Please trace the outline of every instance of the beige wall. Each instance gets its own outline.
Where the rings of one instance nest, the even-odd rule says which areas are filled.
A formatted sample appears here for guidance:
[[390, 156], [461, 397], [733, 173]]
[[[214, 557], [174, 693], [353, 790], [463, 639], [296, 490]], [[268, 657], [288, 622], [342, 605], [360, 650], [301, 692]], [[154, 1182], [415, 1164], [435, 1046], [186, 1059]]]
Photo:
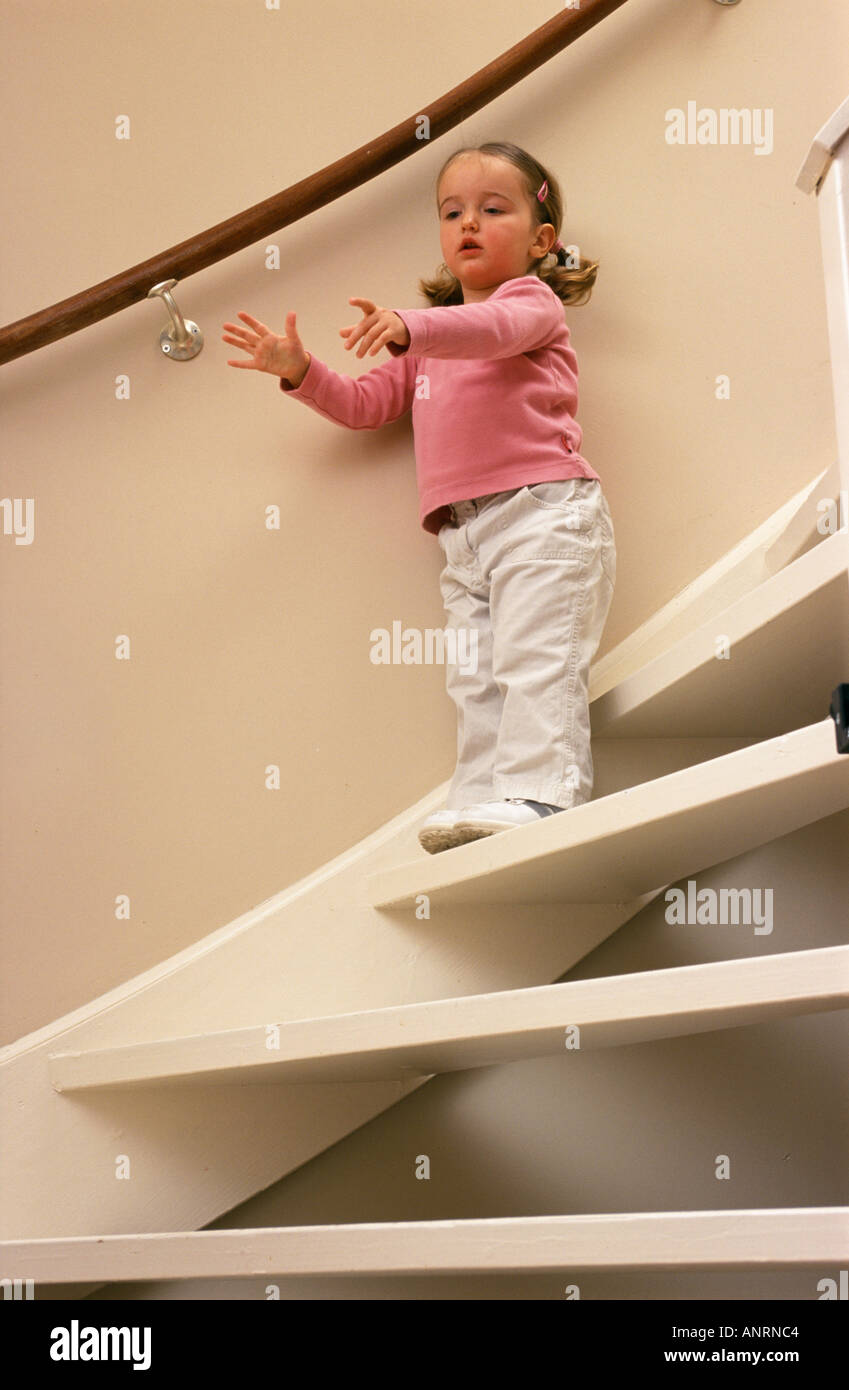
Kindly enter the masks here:
[[[455, 725], [439, 668], [371, 666], [368, 635], [374, 627], [441, 625], [438, 546], [418, 528], [412, 443], [408, 420], [373, 435], [346, 433], [282, 398], [272, 378], [228, 369], [220, 325], [244, 308], [277, 327], [294, 307], [306, 346], [341, 371], [356, 371], [338, 336], [356, 294], [415, 308], [417, 279], [440, 261], [432, 178], [456, 144], [506, 136], [536, 153], [562, 179], [568, 210], [567, 236], [602, 263], [592, 303], [569, 314], [580, 366], [584, 452], [603, 477], [617, 529], [620, 580], [602, 650], [606, 650], [753, 527], [836, 455], [816, 206], [792, 182], [812, 136], [849, 89], [849, 11], [837, 0], [804, 11], [792, 0], [748, 0], [728, 11], [706, 0], [633, 2], [464, 126], [343, 200], [178, 286], [177, 301], [207, 336], [194, 363], [170, 364], [157, 349], [163, 309], [147, 302], [4, 368], [2, 496], [35, 499], [34, 543], [2, 536], [2, 1041], [35, 1029], [197, 940], [340, 852], [451, 774]], [[0, 111], [6, 136], [1, 317], [7, 323], [124, 269], [276, 192], [418, 110], [552, 15], [549, 0], [411, 4], [263, 4], [197, 0], [55, 5], [39, 0], [0, 11], [4, 72]], [[774, 150], [666, 145], [664, 112], [688, 104], [774, 110]], [[266, 765], [281, 767], [282, 790], [265, 790]], [[731, 400], [714, 399], [717, 374], [731, 376]], [[281, 507], [281, 531], [264, 529], [265, 508]], [[114, 659], [118, 635], [131, 637], [131, 660]], [[279, 246], [282, 269], [265, 269], [266, 245]], [[115, 140], [114, 121], [129, 115], [132, 139]], [[116, 376], [129, 375], [131, 399], [116, 400]], [[119, 894], [131, 898], [130, 921], [114, 917]]]

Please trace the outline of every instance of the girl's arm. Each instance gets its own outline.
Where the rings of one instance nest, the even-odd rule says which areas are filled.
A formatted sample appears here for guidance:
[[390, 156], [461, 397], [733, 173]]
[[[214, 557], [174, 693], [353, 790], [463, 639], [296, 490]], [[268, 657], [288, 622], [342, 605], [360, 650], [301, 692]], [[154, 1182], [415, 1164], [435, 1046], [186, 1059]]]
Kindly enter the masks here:
[[[564, 306], [550, 288], [535, 275], [505, 281], [486, 301], [461, 305], [435, 307], [422, 310], [398, 310], [395, 315], [405, 324], [410, 336], [408, 351], [419, 357], [495, 359], [506, 358], [535, 350], [563, 334], [565, 326]], [[387, 340], [387, 349], [395, 357], [406, 350]]]
[[267, 372], [278, 377], [280, 388], [331, 421], [353, 429], [375, 429], [401, 416], [412, 404], [415, 383], [413, 358], [386, 362], [357, 378], [341, 376], [304, 349], [297, 332], [295, 313], [286, 314], [286, 335], [279, 335], [248, 314], [240, 311], [239, 316], [250, 327], [229, 323], [223, 325], [232, 332], [223, 339], [251, 353], [251, 360], [229, 360], [228, 365]]
[[354, 378], [337, 373], [313, 354], [309, 366], [297, 389], [291, 389], [282, 377], [279, 384], [288, 396], [301, 401], [323, 417], [351, 429], [372, 430], [397, 419], [413, 405], [416, 380], [416, 360], [409, 356], [384, 362]]

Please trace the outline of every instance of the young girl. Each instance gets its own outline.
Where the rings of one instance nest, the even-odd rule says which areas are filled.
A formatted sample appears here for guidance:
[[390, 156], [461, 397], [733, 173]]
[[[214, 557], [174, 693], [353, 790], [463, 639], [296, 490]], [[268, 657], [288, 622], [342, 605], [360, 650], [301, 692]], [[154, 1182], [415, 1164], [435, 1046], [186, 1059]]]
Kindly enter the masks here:
[[223, 340], [247, 351], [251, 359], [227, 363], [279, 376], [281, 389], [329, 420], [353, 429], [375, 429], [412, 408], [421, 525], [437, 537], [446, 561], [440, 580], [448, 628], [465, 629], [477, 646], [477, 670], [447, 665], [447, 689], [458, 710], [458, 757], [445, 808], [426, 819], [418, 839], [431, 854], [589, 801], [593, 787], [587, 678], [612, 599], [616, 566], [613, 527], [598, 475], [580, 452], [582, 432], [577, 423], [577, 364], [562, 306], [587, 302], [599, 267], [593, 262], [570, 263], [559, 237], [563, 208], [557, 181], [532, 155], [509, 143], [487, 143], [455, 152], [439, 172], [436, 194], [444, 262], [435, 280], [419, 282], [430, 309], [394, 311], [355, 297], [364, 317], [340, 333], [359, 358], [386, 348], [391, 359], [355, 378], [339, 375], [303, 348], [291, 311], [282, 337], [243, 311], [238, 315], [248, 326], [226, 323]]

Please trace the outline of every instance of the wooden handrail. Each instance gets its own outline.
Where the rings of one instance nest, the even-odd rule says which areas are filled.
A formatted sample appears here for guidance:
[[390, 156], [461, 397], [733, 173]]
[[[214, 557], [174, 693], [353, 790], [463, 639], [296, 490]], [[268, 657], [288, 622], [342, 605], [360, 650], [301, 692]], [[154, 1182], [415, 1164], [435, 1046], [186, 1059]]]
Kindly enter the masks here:
[[[428, 107], [348, 155], [272, 197], [101, 283], [0, 329], [0, 365], [78, 331], [145, 298], [151, 286], [169, 278], [181, 280], [237, 252], [318, 209], [393, 166], [443, 134], [510, 88], [623, 4], [627, 0], [582, 0], [581, 9], [566, 9]], [[429, 119], [429, 140], [416, 139], [417, 126], [424, 114]]]

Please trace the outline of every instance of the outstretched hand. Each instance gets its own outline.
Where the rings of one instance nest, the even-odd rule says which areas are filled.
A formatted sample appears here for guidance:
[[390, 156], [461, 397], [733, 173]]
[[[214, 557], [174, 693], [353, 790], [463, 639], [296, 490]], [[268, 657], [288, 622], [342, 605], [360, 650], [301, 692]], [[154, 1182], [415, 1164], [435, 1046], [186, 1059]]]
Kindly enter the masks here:
[[278, 335], [260, 321], [248, 314], [240, 311], [238, 317], [244, 320], [249, 327], [227, 322], [222, 326], [231, 333], [222, 333], [222, 340], [241, 348], [250, 354], [250, 360], [240, 359], [236, 360], [228, 359], [227, 365], [266, 372], [285, 378], [296, 384], [304, 376], [310, 360], [297, 333], [295, 312], [291, 312], [286, 315], [284, 335]]
[[357, 325], [340, 329], [340, 335], [346, 338], [345, 349], [349, 349], [360, 339], [360, 345], [356, 355], [361, 359], [370, 348], [369, 355], [373, 355], [388, 343], [392, 342], [406, 348], [410, 342], [410, 335], [406, 325], [397, 313], [391, 310], [379, 307], [374, 302], [364, 298], [350, 298], [348, 302], [361, 308], [364, 316]]

